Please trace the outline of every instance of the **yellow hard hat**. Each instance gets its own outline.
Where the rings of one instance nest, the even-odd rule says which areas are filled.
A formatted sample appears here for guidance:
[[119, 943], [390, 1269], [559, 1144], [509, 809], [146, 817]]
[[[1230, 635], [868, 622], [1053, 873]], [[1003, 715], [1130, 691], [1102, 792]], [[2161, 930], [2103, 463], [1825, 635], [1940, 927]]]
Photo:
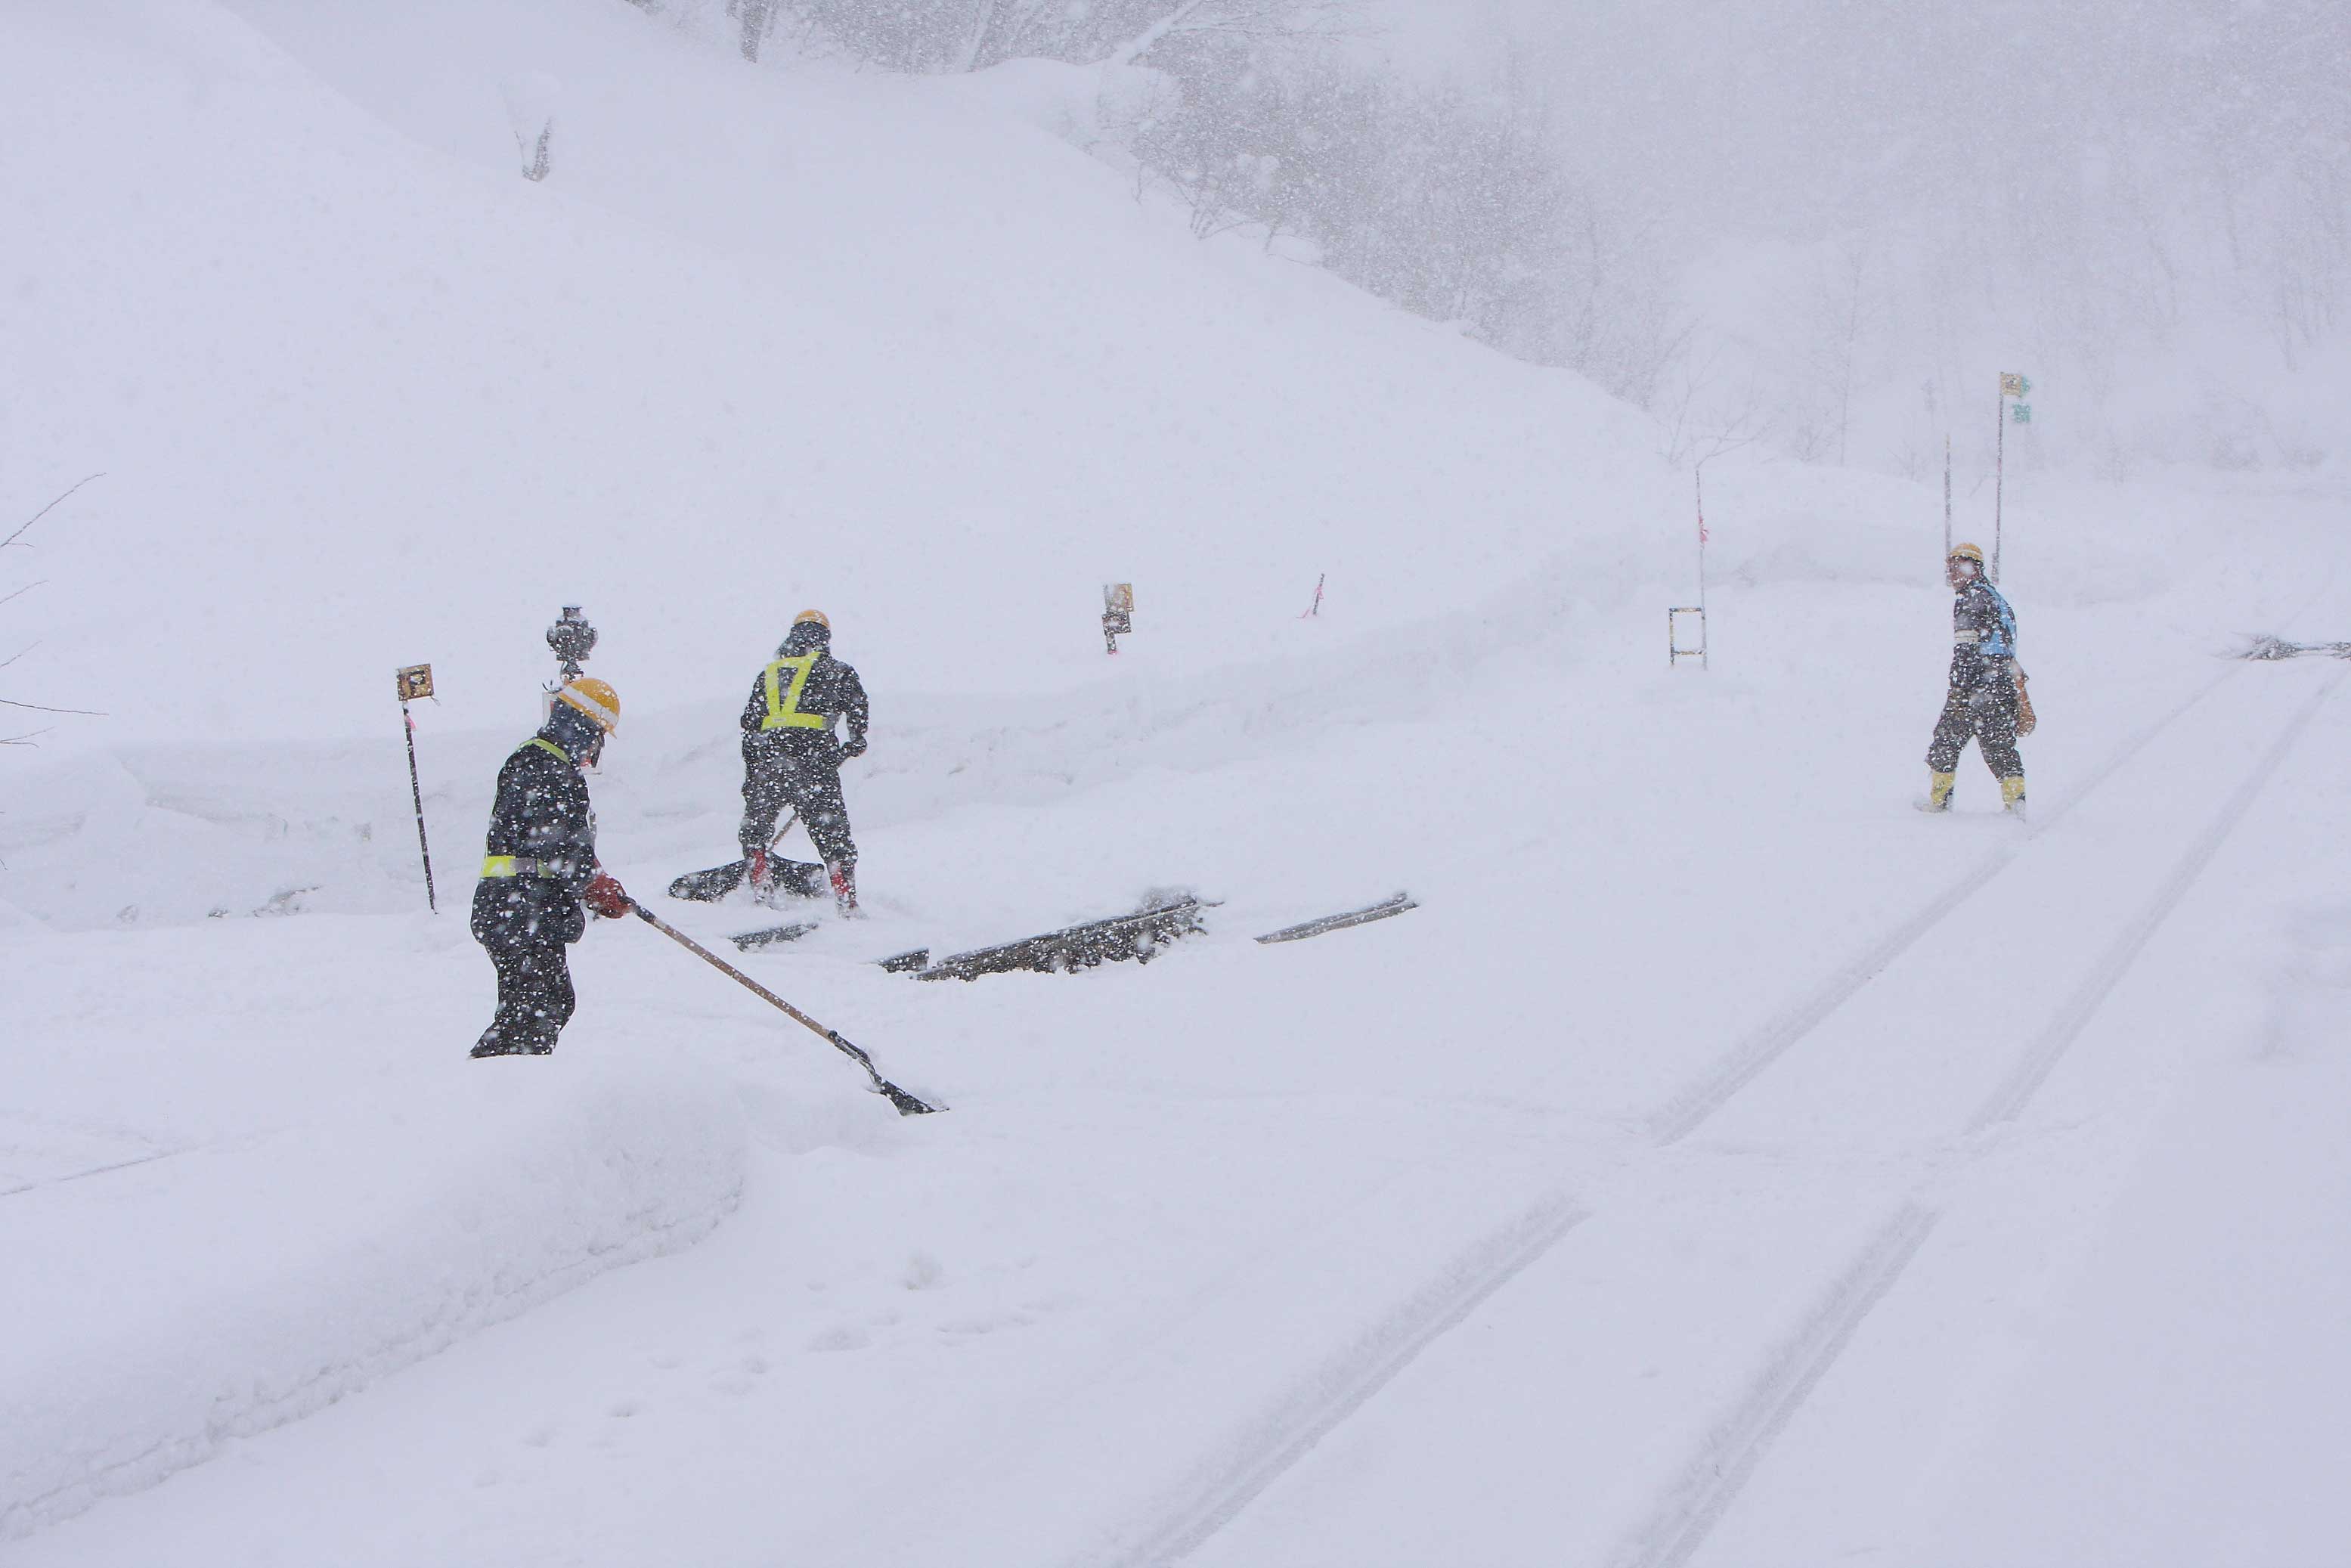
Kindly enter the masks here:
[[568, 684], [558, 693], [558, 699], [589, 716], [608, 734], [616, 733], [620, 716], [620, 703], [614, 689], [601, 679], [584, 677]]
[[1972, 543], [1960, 543], [1950, 551], [1949, 559], [1964, 559], [1971, 560], [1980, 566], [1985, 562], [1985, 556], [1980, 547]]
[[793, 622], [794, 626], [808, 623], [813, 623], [830, 631], [830, 622], [822, 612], [813, 609], [807, 609], [798, 614]]

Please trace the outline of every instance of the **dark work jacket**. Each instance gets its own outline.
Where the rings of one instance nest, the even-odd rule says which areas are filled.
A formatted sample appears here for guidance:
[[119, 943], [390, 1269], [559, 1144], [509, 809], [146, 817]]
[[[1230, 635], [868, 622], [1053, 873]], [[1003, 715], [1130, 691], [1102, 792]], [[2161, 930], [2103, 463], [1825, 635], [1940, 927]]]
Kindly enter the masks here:
[[472, 905], [471, 930], [476, 940], [495, 948], [579, 941], [586, 920], [580, 896], [597, 872], [594, 821], [585, 779], [572, 758], [588, 741], [566, 709], [560, 709], [538, 736], [516, 749], [502, 767], [486, 841], [486, 856], [513, 855], [550, 862], [553, 873], [480, 878]]
[[[826, 629], [809, 623], [794, 627], [777, 653], [777, 661], [812, 659], [796, 699], [790, 691], [799, 669], [772, 664], [759, 671], [739, 718], [746, 763], [811, 759], [838, 763], [841, 743], [832, 734], [837, 727], [850, 743], [862, 739], [868, 726], [868, 701], [854, 667], [831, 656]], [[821, 719], [823, 724], [770, 725], [769, 678], [775, 676], [776, 712]]]
[[2012, 611], [1997, 590], [1979, 576], [1956, 591], [1953, 614], [1954, 643], [1949, 684], [1959, 691], [2010, 685], [2009, 662], [2016, 657], [2016, 624]]

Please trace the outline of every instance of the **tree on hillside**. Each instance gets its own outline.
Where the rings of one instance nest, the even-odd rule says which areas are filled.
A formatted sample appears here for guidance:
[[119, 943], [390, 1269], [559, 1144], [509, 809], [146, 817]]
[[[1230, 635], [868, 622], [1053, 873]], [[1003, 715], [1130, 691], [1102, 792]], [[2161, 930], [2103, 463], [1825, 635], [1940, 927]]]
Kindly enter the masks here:
[[1673, 350], [1671, 316], [1652, 237], [1569, 168], [1555, 135], [1548, 96], [1514, 58], [1493, 78], [1423, 86], [1325, 52], [1278, 49], [1238, 37], [1207, 33], [1167, 40], [1154, 57], [1168, 84], [1129, 130], [1127, 150], [1147, 172], [1190, 204], [1196, 235], [1261, 225], [1268, 243], [1286, 233], [1309, 242], [1322, 265], [1360, 287], [1524, 360], [1577, 370], [1616, 394], [1646, 405]]
[[730, 0], [729, 11], [741, 23], [746, 57], [756, 57], [755, 30], [763, 36], [778, 14], [788, 10], [862, 58], [909, 72], [964, 72], [981, 69], [1016, 58], [1049, 58], [1083, 64], [1136, 64], [1169, 41], [1203, 34], [1259, 40], [1293, 37], [1335, 26], [1353, 9], [1353, 0], [1097, 0], [1086, 5], [1062, 0]]
[[1880, 305], [1870, 278], [1870, 248], [1863, 239], [1846, 239], [1813, 263], [1802, 291], [1783, 301], [1782, 312], [1796, 338], [1783, 355], [1802, 384], [1791, 400], [1802, 410], [1792, 431], [1792, 450], [1804, 460], [1828, 459], [1842, 466], [1847, 459], [1855, 394], [1862, 379], [1861, 355], [1880, 320]]

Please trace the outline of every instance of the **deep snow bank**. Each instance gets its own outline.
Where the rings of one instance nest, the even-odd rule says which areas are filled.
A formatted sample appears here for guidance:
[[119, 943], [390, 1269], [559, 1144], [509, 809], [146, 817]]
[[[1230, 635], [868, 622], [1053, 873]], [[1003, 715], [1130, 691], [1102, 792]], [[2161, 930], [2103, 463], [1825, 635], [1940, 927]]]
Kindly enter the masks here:
[[0, 1537], [16, 1536], [211, 1458], [224, 1442], [294, 1420], [610, 1269], [691, 1245], [735, 1207], [744, 1181], [745, 1145], [738, 1112], [724, 1093], [674, 1076], [595, 1072], [560, 1059], [467, 1064], [461, 1093], [291, 1131], [161, 1153], [111, 1172], [42, 1172], [0, 1204]]

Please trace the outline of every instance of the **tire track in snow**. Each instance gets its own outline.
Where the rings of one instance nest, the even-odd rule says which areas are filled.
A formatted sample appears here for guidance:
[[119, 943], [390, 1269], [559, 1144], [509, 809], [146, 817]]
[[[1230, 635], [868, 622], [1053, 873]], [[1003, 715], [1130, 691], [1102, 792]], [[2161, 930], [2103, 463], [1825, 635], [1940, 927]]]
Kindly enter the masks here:
[[2034, 1094], [2251, 809], [2311, 721], [2346, 677], [2333, 674], [2300, 708], [2152, 896], [2130, 920], [1994, 1092], [1984, 1101], [1967, 1127], [1971, 1134], [2016, 1117]]
[[136, 1167], [192, 1152], [208, 1145], [193, 1145], [185, 1146], [162, 1149], [58, 1176], [40, 1178], [0, 1190], [0, 1197], [6, 1197]]
[[[1551, 1249], [1588, 1214], [1563, 1196], [1553, 1196], [1488, 1239], [1348, 1349], [1322, 1364], [1254, 1424], [1249, 1436], [1199, 1466], [1149, 1522], [1110, 1554], [1086, 1553], [1085, 1567], [1154, 1568], [1179, 1562], [1224, 1528], [1330, 1433], [1371, 1400], [1427, 1347]], [[1792, 1340], [1775, 1356], [1618, 1559], [1620, 1568], [1681, 1568], [1698, 1550], [1790, 1421], [1928, 1241], [1940, 1213], [1915, 1199], [1903, 1205], [1836, 1279]], [[1679, 1142], [1835, 1011], [2169, 728], [2243, 671], [2237, 664], [2204, 685], [2112, 752], [2085, 782], [2015, 841], [2001, 847], [1799, 1003], [1758, 1030], [1652, 1119], [1657, 1147]], [[2250, 780], [2222, 810], [2225, 822], [2166, 888], [2170, 897], [2127, 950], [2134, 956], [2259, 792]], [[2340, 676], [2300, 711], [2255, 775], [2262, 782]], [[2109, 977], [2064, 1039], [2068, 1043], [2115, 982]], [[2129, 956], [2102, 963], [2118, 977]]]
[[1374, 1326], [1318, 1365], [1251, 1424], [1247, 1435], [1197, 1467], [1171, 1494], [1154, 1520], [1132, 1533], [1109, 1556], [1089, 1552], [1072, 1562], [1085, 1568], [1155, 1568], [1179, 1562], [1226, 1526], [1270, 1486], [1379, 1392], [1430, 1345], [1546, 1253], [1589, 1215], [1571, 1197], [1553, 1192], [1456, 1258], [1447, 1270], [1388, 1312]]
[[[1789, 1347], [1778, 1356], [1685, 1471], [1665, 1502], [1618, 1556], [1616, 1568], [1684, 1568], [1723, 1517], [1772, 1445], [1845, 1348], [1873, 1307], [1888, 1293], [1923, 1247], [1940, 1217], [1938, 1211], [1914, 1198], [1863, 1249]], [[2348, 676], [2337, 673], [2304, 701], [2156, 892], [2123, 928], [1973, 1117], [1968, 1131], [1980, 1132], [2019, 1114], [2260, 797], [2297, 740]]]
[[190, 1155], [247, 1149], [279, 1135], [284, 1129], [273, 1127], [256, 1130], [224, 1139], [214, 1139], [150, 1149], [130, 1156], [55, 1176], [39, 1177], [0, 1190], [0, 1198], [44, 1190]]
[[1827, 1291], [1794, 1338], [1774, 1357], [1731, 1415], [1719, 1427], [1658, 1509], [1614, 1559], [1617, 1568], [1682, 1568], [1702, 1545], [1777, 1438], [1842, 1353], [1876, 1303], [1892, 1289], [1926, 1242], [1940, 1217], [1937, 1210], [1909, 1201], [1879, 1229]]
[[1837, 970], [1816, 989], [1745, 1037], [1711, 1068], [1677, 1092], [1650, 1120], [1651, 1137], [1658, 1146], [1670, 1146], [1689, 1135], [1936, 927], [1945, 917], [2014, 861], [2029, 844], [2054, 826], [2168, 728], [2245, 669], [2241, 664], [2231, 666], [2125, 743], [2050, 814], [2032, 823], [2022, 839], [1996, 850], [1858, 956]]

